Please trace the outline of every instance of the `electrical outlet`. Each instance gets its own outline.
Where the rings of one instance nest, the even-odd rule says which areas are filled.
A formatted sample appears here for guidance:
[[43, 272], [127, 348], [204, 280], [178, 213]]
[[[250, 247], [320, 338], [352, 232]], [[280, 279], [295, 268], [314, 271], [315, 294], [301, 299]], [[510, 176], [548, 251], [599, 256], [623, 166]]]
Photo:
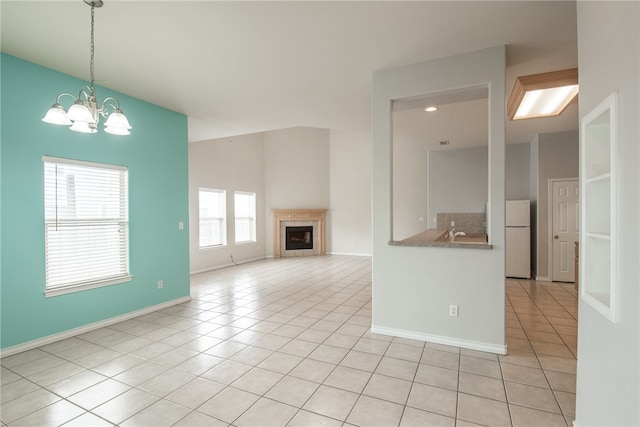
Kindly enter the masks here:
[[450, 223], [451, 227], [455, 227], [455, 221], [451, 221]]
[[450, 305], [450, 309], [449, 314], [451, 317], [458, 317], [458, 306], [456, 305]]
[[157, 283], [158, 289], [163, 289], [163, 280], [159, 280]]

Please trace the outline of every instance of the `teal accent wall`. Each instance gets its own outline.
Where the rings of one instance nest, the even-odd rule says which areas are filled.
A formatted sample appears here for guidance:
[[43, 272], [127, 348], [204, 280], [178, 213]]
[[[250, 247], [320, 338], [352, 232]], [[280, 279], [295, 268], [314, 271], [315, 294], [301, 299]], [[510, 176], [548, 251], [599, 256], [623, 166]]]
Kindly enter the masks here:
[[[96, 134], [81, 134], [70, 131], [67, 127], [45, 124], [41, 119], [60, 92], [77, 93], [86, 82], [2, 53], [1, 59], [1, 117], [0, 162], [1, 166], [0, 267], [0, 348], [10, 347], [189, 295], [188, 160], [187, 117], [183, 115], [102, 87], [95, 87], [98, 101], [110, 96], [117, 97], [133, 128], [129, 136], [112, 136], [103, 131], [103, 119]], [[129, 173], [130, 269], [133, 278], [131, 282], [47, 298], [43, 294], [45, 286], [43, 172], [42, 155], [128, 166]], [[164, 289], [157, 289], [157, 280], [164, 280]], [[63, 105], [68, 108], [71, 98], [63, 98]], [[180, 221], [185, 222], [183, 231], [177, 226]]]

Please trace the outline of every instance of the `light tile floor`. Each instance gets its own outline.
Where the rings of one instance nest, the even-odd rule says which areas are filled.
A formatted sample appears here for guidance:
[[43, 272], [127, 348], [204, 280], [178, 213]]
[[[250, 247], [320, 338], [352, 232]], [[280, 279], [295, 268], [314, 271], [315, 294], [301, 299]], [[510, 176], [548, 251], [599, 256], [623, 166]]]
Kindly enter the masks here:
[[266, 260], [192, 276], [192, 301], [1, 359], [1, 426], [239, 426], [451, 426], [496, 425], [570, 426], [574, 416], [576, 372], [577, 297], [572, 285], [507, 279], [507, 335], [509, 354], [504, 356], [371, 333], [371, 259], [366, 257], [326, 256]]

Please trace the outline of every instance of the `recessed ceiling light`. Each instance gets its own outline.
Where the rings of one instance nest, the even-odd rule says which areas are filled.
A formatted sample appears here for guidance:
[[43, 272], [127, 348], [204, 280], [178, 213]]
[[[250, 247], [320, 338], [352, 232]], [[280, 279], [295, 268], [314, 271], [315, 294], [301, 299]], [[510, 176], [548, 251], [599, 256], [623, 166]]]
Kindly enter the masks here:
[[428, 112], [432, 112], [437, 111], [438, 108], [434, 106], [430, 106], [424, 109], [426, 110], [424, 111]]

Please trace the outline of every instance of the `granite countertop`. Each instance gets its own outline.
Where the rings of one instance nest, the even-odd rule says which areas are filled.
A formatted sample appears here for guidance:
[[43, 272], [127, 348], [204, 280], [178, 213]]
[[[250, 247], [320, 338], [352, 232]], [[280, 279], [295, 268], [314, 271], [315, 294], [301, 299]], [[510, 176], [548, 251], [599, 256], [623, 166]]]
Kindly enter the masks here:
[[410, 246], [433, 247], [463, 248], [466, 249], [492, 249], [492, 245], [487, 243], [487, 237], [483, 234], [471, 234], [463, 236], [457, 236], [453, 242], [449, 241], [446, 237], [447, 229], [430, 229], [423, 232], [399, 241], [390, 241], [389, 244], [393, 246]]

